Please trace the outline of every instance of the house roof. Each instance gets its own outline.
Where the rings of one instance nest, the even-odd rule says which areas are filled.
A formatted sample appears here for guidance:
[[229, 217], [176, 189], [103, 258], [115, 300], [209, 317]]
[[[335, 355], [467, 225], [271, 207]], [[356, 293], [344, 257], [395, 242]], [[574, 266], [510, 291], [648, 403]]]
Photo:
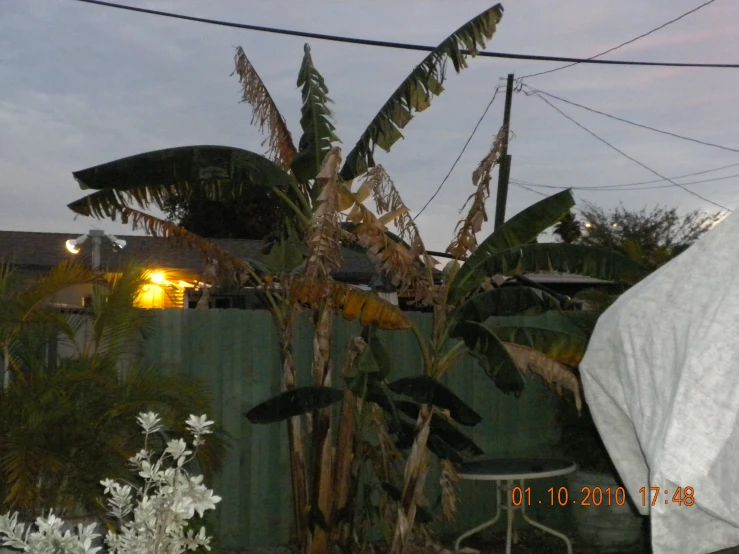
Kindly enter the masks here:
[[[101, 266], [112, 270], [120, 268], [130, 259], [146, 266], [198, 275], [204, 268], [204, 260], [201, 252], [160, 237], [133, 235], [116, 235], [127, 243], [123, 250], [115, 250], [105, 238], [101, 250]], [[48, 269], [57, 265], [63, 260], [70, 260], [79, 256], [92, 257], [92, 241], [88, 239], [82, 246], [78, 255], [72, 255], [65, 247], [65, 240], [76, 238], [75, 233], [60, 233], [9, 231], [0, 231], [0, 260], [31, 269]], [[343, 266], [333, 274], [335, 279], [355, 283], [368, 283], [376, 272], [375, 266], [363, 252], [343, 248]], [[527, 274], [528, 278], [543, 285], [578, 285], [582, 286], [605, 285], [610, 282], [585, 276], [547, 272]], [[218, 246], [242, 259], [261, 259], [262, 241], [242, 239], [212, 239]]]
[[[111, 244], [105, 238], [100, 250], [101, 258], [101, 266], [112, 270], [120, 268], [131, 259], [146, 266], [197, 274], [203, 271], [205, 260], [199, 251], [163, 238], [150, 236], [116, 235], [116, 237], [126, 241], [126, 246], [121, 250], [114, 250]], [[88, 239], [81, 247], [77, 255], [71, 254], [65, 247], [65, 240], [77, 238], [76, 234], [38, 232], [0, 231], [0, 259], [28, 269], [47, 269], [55, 266], [64, 260], [70, 260], [82, 256], [88, 259], [92, 254], [92, 241]], [[375, 266], [363, 253], [344, 248], [343, 253], [343, 266], [333, 274], [337, 280], [367, 282], [375, 272]], [[218, 246], [241, 259], [261, 259], [262, 241], [240, 239], [212, 239]]]

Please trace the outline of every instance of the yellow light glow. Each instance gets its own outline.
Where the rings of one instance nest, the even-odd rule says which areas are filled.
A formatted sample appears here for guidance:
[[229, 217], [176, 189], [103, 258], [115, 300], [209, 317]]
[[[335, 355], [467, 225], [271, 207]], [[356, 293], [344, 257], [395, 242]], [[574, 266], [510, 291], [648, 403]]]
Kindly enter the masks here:
[[150, 279], [151, 282], [157, 284], [161, 284], [165, 282], [165, 277], [163, 272], [160, 271], [156, 271], [151, 274]]
[[75, 240], [70, 239], [66, 241], [65, 245], [66, 245], [67, 250], [73, 254], [75, 254], [79, 253], [80, 249]]

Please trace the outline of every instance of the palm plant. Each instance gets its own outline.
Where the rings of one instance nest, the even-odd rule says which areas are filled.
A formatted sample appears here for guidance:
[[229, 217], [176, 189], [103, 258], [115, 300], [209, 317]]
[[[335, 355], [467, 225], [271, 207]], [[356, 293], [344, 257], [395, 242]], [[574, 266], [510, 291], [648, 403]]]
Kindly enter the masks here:
[[[151, 329], [151, 313], [132, 307], [138, 290], [148, 280], [147, 272], [131, 267], [112, 277], [103, 277], [79, 264], [65, 262], [42, 277], [12, 286], [17, 274], [8, 266], [3, 267], [3, 290], [0, 298], [3, 308], [3, 335], [7, 367], [12, 377], [0, 393], [0, 492], [5, 506], [32, 517], [51, 507], [72, 516], [87, 515], [100, 516], [104, 511], [99, 483], [103, 478], [128, 476], [127, 460], [138, 450], [139, 433], [134, 422], [137, 412], [151, 408], [161, 409], [177, 434], [185, 431], [175, 423], [183, 421], [194, 410], [209, 411], [209, 405], [200, 383], [182, 376], [169, 376], [136, 363], [134, 358], [136, 342]], [[65, 313], [47, 303], [49, 296], [72, 285], [94, 282], [92, 308], [82, 313]], [[225, 443], [223, 433], [198, 459], [208, 481], [223, 458]]]

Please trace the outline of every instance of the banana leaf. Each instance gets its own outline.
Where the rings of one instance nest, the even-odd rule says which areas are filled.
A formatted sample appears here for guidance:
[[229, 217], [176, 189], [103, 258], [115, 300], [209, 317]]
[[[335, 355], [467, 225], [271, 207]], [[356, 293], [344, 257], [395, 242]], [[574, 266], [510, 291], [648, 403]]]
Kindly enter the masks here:
[[440, 95], [443, 90], [442, 84], [445, 79], [447, 61], [451, 61], [457, 74], [466, 66], [465, 48], [473, 56], [485, 47], [485, 41], [491, 39], [503, 15], [503, 8], [501, 4], [497, 4], [483, 12], [459, 28], [442, 42], [422, 60], [393, 93], [367, 127], [352, 150], [347, 155], [341, 171], [341, 178], [347, 182], [375, 167], [374, 150], [377, 146], [388, 152], [393, 144], [402, 137], [400, 130], [410, 122], [415, 112], [420, 112], [429, 107], [432, 97]]
[[200, 145], [171, 148], [138, 154], [75, 172], [73, 175], [83, 190], [92, 189], [99, 191], [70, 203], [68, 207], [78, 214], [97, 217], [109, 217], [117, 211], [113, 207], [133, 203], [145, 208], [153, 204], [163, 210], [171, 194], [182, 195], [194, 187], [203, 187], [212, 198], [221, 198], [239, 194], [245, 187], [263, 187], [266, 201], [278, 201], [269, 188], [277, 188], [289, 196], [293, 194], [291, 182], [295, 180], [264, 156], [238, 148], [223, 146]]
[[[430, 435], [437, 436], [457, 452], [462, 453], [467, 453], [473, 455], [480, 455], [484, 453], [482, 449], [445, 419], [437, 414], [433, 414], [430, 426]], [[407, 401], [396, 401], [397, 408], [410, 418], [417, 419], [420, 409], [420, 405]]]
[[508, 316], [526, 314], [536, 314], [559, 308], [560, 304], [556, 298], [546, 292], [531, 287], [521, 286], [504, 286], [475, 295], [456, 309], [451, 316], [452, 321], [474, 321], [481, 322], [492, 316]]
[[[335, 142], [341, 142], [335, 134], [335, 127], [331, 121], [332, 113], [328, 106], [331, 101], [328, 95], [328, 89], [322, 76], [314, 66], [309, 45], [304, 44], [304, 56], [298, 76], [297, 86], [302, 88], [301, 126], [304, 131], [299, 141], [298, 152], [291, 165], [292, 172], [298, 180], [304, 183], [315, 178], [327, 153]], [[317, 190], [313, 195], [315, 200]]]
[[254, 407], [244, 414], [251, 423], [262, 424], [279, 422], [292, 417], [302, 415], [325, 408], [343, 399], [343, 391], [329, 387], [313, 386], [305, 386], [285, 391], [274, 397]]
[[481, 325], [493, 332], [502, 342], [513, 343], [532, 348], [563, 364], [575, 367], [580, 363], [588, 344], [589, 333], [581, 326], [576, 324], [562, 312], [556, 311], [552, 311], [541, 314], [530, 315], [489, 317]]
[[473, 426], [481, 422], [481, 416], [449, 389], [429, 376], [423, 375], [422, 376], [403, 378], [388, 384], [388, 388], [397, 394], [401, 394], [409, 397], [421, 404], [430, 404], [449, 411], [452, 418], [462, 425]]
[[522, 392], [525, 384], [523, 376], [502, 341], [488, 328], [478, 322], [471, 321], [458, 324], [454, 329], [454, 337], [461, 338], [469, 349], [471, 355], [475, 357], [486, 373], [503, 393], [512, 393], [517, 396]]
[[470, 256], [457, 273], [451, 287], [452, 298], [457, 299], [463, 294], [476, 288], [486, 277], [495, 274], [488, 272], [486, 263], [491, 257], [500, 252], [507, 251], [519, 246], [531, 243], [536, 240], [539, 235], [567, 215], [575, 204], [574, 198], [570, 190], [566, 190], [546, 198], [528, 207], [507, 221], [484, 240]]

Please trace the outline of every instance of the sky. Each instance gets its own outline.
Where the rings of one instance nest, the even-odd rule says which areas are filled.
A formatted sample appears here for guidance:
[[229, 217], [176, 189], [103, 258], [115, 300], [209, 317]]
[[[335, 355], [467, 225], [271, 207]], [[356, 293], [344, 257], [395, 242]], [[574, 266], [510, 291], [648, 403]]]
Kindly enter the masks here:
[[[295, 86], [305, 39], [176, 20], [65, 0], [0, 0], [0, 230], [83, 233], [94, 226], [116, 234], [132, 234], [129, 225], [75, 216], [65, 205], [83, 195], [71, 172], [149, 150], [197, 144], [229, 145], [264, 153], [263, 137], [250, 123], [250, 108], [240, 102], [240, 86], [232, 72], [235, 47], [242, 46], [270, 91], [296, 139], [300, 136], [300, 90]], [[739, 111], [735, 108], [739, 70], [581, 65], [524, 80], [527, 85], [598, 110], [670, 132], [739, 149]], [[370, 39], [436, 45], [457, 28], [494, 3], [475, 0], [273, 1], [213, 0], [119, 0], [123, 4], [213, 19]], [[389, 173], [412, 213], [417, 213], [442, 182], [494, 93], [509, 72], [519, 77], [563, 64], [477, 57], [458, 75], [450, 68], [444, 93], [413, 119], [389, 154], [378, 150], [376, 158]], [[702, 0], [559, 0], [514, 0], [504, 3], [505, 15], [486, 50], [513, 53], [589, 57], [648, 31], [699, 5]], [[512, 104], [511, 179], [555, 187], [597, 187], [659, 179], [655, 174], [607, 147], [535, 97], [516, 92]], [[426, 53], [309, 40], [314, 61], [329, 87], [338, 135], [346, 155], [373, 116]], [[739, 63], [739, 1], [720, 0], [666, 28], [610, 54], [605, 58], [647, 61]], [[551, 101], [574, 119], [657, 173], [670, 177], [738, 164], [734, 167], [678, 180], [684, 182], [739, 174], [739, 153], [692, 143], [621, 123], [557, 101]], [[471, 173], [486, 154], [502, 122], [504, 95], [500, 93], [441, 192], [417, 220], [427, 248], [442, 251], [449, 244], [466, 198], [473, 192]], [[698, 208], [716, 212], [718, 207], [674, 186], [644, 190], [574, 190], [579, 203], [589, 201], [608, 209], [623, 205], [628, 209], [676, 207], [682, 214]], [[694, 192], [729, 209], [739, 205], [738, 177], [688, 186]], [[506, 214], [508, 218], [556, 189], [510, 185]], [[492, 230], [495, 194], [493, 190], [483, 234]]]

